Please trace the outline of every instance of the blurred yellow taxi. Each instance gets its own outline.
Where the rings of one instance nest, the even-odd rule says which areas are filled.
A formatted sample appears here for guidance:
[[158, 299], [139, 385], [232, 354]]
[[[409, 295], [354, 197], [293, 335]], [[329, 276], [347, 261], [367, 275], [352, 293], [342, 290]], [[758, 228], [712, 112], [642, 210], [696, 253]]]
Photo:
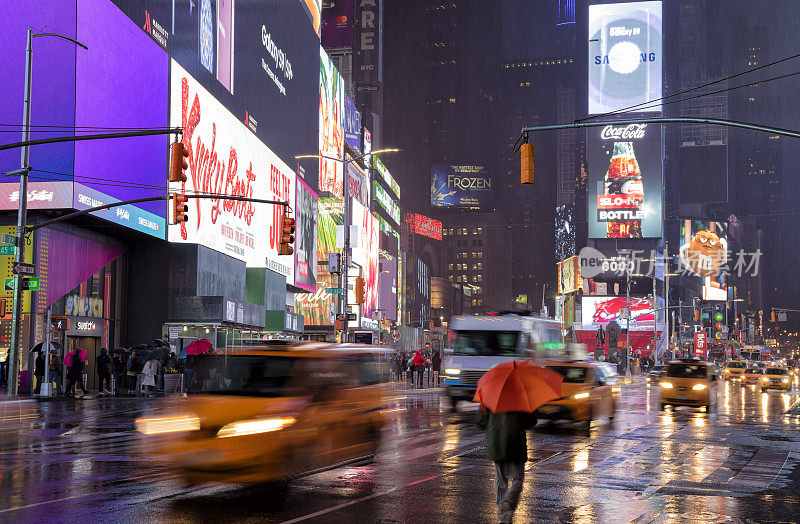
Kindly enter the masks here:
[[382, 424], [383, 392], [385, 375], [378, 350], [354, 346], [317, 343], [289, 343], [235, 350], [226, 357], [214, 357], [215, 385], [203, 394], [192, 395], [155, 416], [138, 419], [135, 424], [150, 452], [175, 467], [189, 483], [211, 482], [258, 483], [277, 481], [371, 456], [377, 450]]
[[763, 376], [763, 369], [756, 367], [749, 367], [751, 368], [746, 368], [741, 378], [741, 383], [744, 385], [756, 385], [760, 384], [761, 379]]
[[542, 419], [566, 419], [576, 421], [590, 421], [598, 417], [607, 416], [613, 420], [616, 406], [614, 394], [614, 389], [618, 382], [618, 378], [615, 367], [609, 364], [591, 361], [582, 361], [562, 362], [546, 362], [544, 366], [564, 376], [561, 391], [562, 398], [546, 403], [535, 412], [536, 417]]
[[787, 370], [787, 369], [780, 367], [767, 367], [764, 371], [764, 373], [760, 380], [761, 389], [762, 393], [768, 389], [791, 390], [791, 376]]
[[708, 408], [716, 405], [716, 401], [718, 381], [716, 366], [712, 363], [698, 360], [686, 359], [669, 363], [660, 380], [660, 402], [662, 411], [667, 405], [674, 406], [695, 406]]
[[749, 367], [747, 362], [742, 360], [733, 360], [726, 363], [725, 367], [722, 374], [724, 379], [730, 379], [741, 378], [743, 374], [745, 369]]

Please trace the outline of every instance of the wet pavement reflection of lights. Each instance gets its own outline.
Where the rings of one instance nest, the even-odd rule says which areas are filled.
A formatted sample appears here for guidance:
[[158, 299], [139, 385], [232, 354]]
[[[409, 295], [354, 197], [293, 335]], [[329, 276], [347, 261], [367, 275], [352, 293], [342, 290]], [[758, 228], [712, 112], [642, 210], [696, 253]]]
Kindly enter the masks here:
[[766, 392], [761, 392], [761, 421], [765, 423], [769, 422], [768, 412], [769, 398], [769, 394]]
[[589, 463], [589, 449], [585, 449], [580, 451], [575, 455], [573, 463], [573, 471], [577, 472], [587, 468]]

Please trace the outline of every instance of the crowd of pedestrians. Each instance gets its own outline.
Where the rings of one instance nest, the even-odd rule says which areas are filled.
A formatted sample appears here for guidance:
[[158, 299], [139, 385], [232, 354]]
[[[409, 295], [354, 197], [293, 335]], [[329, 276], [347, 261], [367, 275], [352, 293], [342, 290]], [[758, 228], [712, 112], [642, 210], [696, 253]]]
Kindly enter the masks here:
[[401, 383], [406, 384], [414, 388], [425, 388], [436, 387], [440, 386], [439, 377], [442, 359], [440, 350], [426, 350], [417, 350], [411, 353], [407, 353], [399, 351], [395, 351], [391, 357], [390, 362], [395, 380]]

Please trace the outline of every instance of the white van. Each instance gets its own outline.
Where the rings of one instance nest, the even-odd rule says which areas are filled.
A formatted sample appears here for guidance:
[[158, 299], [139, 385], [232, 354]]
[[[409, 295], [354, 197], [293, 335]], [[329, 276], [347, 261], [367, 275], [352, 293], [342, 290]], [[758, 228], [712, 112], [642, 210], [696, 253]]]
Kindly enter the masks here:
[[484, 373], [496, 365], [506, 361], [525, 358], [530, 358], [538, 361], [562, 359], [565, 353], [560, 322], [538, 316], [507, 313], [507, 314], [479, 316], [456, 316], [451, 319], [448, 346], [444, 353], [440, 373], [446, 394], [450, 400], [451, 406], [455, 407], [458, 400], [472, 400], [476, 390], [477, 382]]

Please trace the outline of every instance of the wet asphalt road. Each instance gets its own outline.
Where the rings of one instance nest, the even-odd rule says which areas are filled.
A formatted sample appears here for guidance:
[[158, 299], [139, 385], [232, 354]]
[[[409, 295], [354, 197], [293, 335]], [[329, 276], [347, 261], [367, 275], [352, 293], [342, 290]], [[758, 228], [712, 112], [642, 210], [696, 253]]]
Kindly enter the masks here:
[[[476, 406], [461, 403], [456, 414], [446, 408], [437, 391], [398, 393], [392, 403], [380, 453], [372, 463], [339, 468], [297, 480], [283, 493], [263, 488], [214, 485], [186, 488], [171, 471], [137, 452], [133, 420], [158, 399], [98, 399], [41, 403], [39, 416], [21, 423], [2, 420], [6, 432], [14, 425], [14, 438], [6, 438], [0, 451], [0, 521], [159, 522], [343, 522], [390, 523], [443, 522], [495, 522], [492, 463], [486, 458], [482, 435], [472, 422]], [[529, 435], [529, 459], [525, 488], [514, 522], [800, 522], [800, 407], [797, 386], [791, 393], [765, 392], [726, 382], [717, 415], [687, 408], [658, 412], [657, 389], [641, 383], [623, 387], [615, 421], [595, 421], [592, 426], [541, 422]]]

